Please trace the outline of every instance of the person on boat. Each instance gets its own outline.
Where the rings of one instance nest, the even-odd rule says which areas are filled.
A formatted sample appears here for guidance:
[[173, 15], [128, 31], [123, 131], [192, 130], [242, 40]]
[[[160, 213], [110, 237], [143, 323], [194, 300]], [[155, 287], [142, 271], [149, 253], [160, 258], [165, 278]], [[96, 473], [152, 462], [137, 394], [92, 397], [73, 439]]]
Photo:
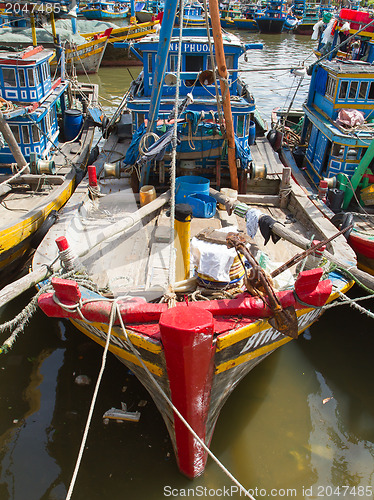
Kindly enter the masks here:
[[356, 38], [355, 38], [352, 44], [351, 45], [351, 59], [353, 60], [357, 60], [359, 59], [359, 55], [361, 44], [360, 40]]

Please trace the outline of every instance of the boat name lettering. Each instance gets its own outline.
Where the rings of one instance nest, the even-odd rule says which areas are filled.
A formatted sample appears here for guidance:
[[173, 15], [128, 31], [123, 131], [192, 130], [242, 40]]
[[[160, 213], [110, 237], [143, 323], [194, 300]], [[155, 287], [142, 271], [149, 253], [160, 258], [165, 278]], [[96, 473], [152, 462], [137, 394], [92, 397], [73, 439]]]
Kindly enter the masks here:
[[[205, 43], [182, 43], [182, 52], [209, 52], [209, 45]], [[170, 51], [177, 52], [178, 50], [178, 43], [171, 43], [170, 46]]]
[[244, 347], [241, 351], [241, 354], [249, 350], [257, 348], [260, 344], [263, 345], [276, 340], [283, 335], [283, 334], [276, 330], [272, 328], [264, 331], [261, 331], [251, 336]]

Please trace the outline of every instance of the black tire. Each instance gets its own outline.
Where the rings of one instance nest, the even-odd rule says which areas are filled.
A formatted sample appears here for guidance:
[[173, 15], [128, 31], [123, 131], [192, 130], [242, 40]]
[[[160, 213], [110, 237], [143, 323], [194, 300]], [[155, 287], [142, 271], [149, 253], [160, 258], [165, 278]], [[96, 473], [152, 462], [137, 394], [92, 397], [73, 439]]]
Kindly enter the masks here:
[[[342, 230], [346, 228], [352, 224], [353, 224], [354, 227], [354, 223], [353, 221], [354, 217], [352, 213], [350, 212], [340, 212], [336, 214], [330, 219], [334, 226], [336, 227], [340, 230]], [[344, 235], [347, 241], [352, 231], [353, 227], [352, 228], [345, 232]]]

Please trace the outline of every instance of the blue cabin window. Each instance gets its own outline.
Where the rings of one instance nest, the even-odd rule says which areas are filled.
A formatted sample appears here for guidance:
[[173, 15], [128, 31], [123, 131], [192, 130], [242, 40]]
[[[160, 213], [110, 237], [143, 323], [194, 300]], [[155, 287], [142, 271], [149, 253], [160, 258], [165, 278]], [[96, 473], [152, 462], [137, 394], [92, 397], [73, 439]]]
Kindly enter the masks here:
[[39, 129], [37, 125], [33, 124], [32, 127], [32, 135], [33, 143], [39, 143], [40, 141], [40, 136]]
[[29, 129], [28, 125], [22, 125], [21, 127], [22, 131], [22, 136], [24, 145], [25, 144], [30, 144], [30, 136]]
[[368, 86], [368, 82], [362, 82], [360, 83], [359, 92], [359, 98], [361, 99], [365, 99], [366, 97], [367, 90]]
[[34, 72], [32, 68], [28, 68], [27, 70], [29, 85], [30, 87], [34, 87], [35, 86], [34, 77]]
[[358, 86], [358, 82], [356, 81], [352, 81], [350, 84], [349, 95], [349, 99], [355, 99], [357, 94]]
[[236, 133], [237, 137], [244, 137], [244, 123], [245, 119], [244, 115], [239, 115], [237, 119], [237, 129]]
[[233, 69], [234, 67], [234, 56], [232, 55], [226, 55], [225, 57], [226, 63], [226, 67], [229, 69]]
[[152, 74], [153, 70], [152, 59], [152, 55], [150, 52], [148, 55], [148, 70], [149, 74]]
[[374, 83], [372, 82], [371, 81], [369, 89], [368, 98], [370, 100], [374, 100]]
[[339, 95], [339, 99], [345, 99], [347, 95], [348, 87], [348, 81], [342, 81], [340, 86]]
[[333, 98], [334, 96], [336, 85], [336, 80], [329, 75], [327, 80], [326, 89], [326, 96]]
[[176, 55], [170, 55], [170, 60], [169, 64], [170, 66], [169, 71], [173, 72], [177, 72], [178, 56]]
[[26, 87], [26, 82], [25, 73], [24, 69], [20, 68], [18, 69], [18, 73], [19, 83], [20, 87]]
[[3, 72], [4, 87], [5, 86], [15, 87], [17, 86], [16, 81], [16, 76], [14, 68], [3, 68], [2, 72]]
[[10, 128], [17, 143], [20, 144], [20, 136], [19, 129], [18, 125], [10, 125]]
[[186, 55], [185, 58], [185, 71], [188, 72], [195, 72], [202, 71], [204, 68], [204, 56], [202, 55]]

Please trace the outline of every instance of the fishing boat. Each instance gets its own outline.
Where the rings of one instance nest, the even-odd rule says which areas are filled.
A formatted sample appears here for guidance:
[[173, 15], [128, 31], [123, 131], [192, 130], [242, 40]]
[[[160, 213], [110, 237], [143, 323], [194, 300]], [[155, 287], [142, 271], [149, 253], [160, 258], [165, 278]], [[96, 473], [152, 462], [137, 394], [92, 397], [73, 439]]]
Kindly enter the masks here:
[[70, 198], [80, 171], [82, 177], [90, 154], [95, 126], [90, 117], [90, 107], [93, 114], [97, 101], [97, 85], [69, 83], [63, 74], [52, 80], [49, 61], [54, 52], [40, 46], [29, 48], [19, 52], [0, 51], [0, 65], [2, 76], [0, 87], [2, 142], [0, 152], [1, 225], [0, 234], [0, 278], [2, 285], [11, 276], [14, 270], [21, 271], [20, 263], [37, 245], [45, 233], [49, 224], [55, 219], [54, 213]]
[[163, 11], [163, 2], [159, 0], [148, 0], [144, 2], [136, 2], [134, 6], [135, 10], [135, 15], [138, 22], [143, 23], [152, 21], [159, 13]]
[[[11, 49], [21, 50], [31, 45], [35, 46], [39, 43], [46, 48], [54, 48], [58, 45], [57, 40], [57, 34], [65, 46], [65, 62], [67, 70], [71, 73], [80, 74], [88, 74], [97, 73], [101, 63], [106, 48], [110, 30], [91, 39], [87, 40], [76, 32], [76, 22], [75, 18], [69, 19], [69, 27], [62, 28], [60, 27], [56, 30], [54, 11], [60, 12], [58, 5], [53, 5], [53, 11], [48, 13], [51, 22], [48, 27], [36, 28], [36, 22], [37, 14], [34, 14], [32, 10], [35, 4], [26, 4], [25, 5], [26, 12], [24, 18], [27, 23], [27, 27], [5, 27], [0, 30], [0, 42], [1, 46]], [[51, 57], [51, 63], [54, 72], [57, 66], [57, 60]], [[39, 16], [44, 11], [38, 11]]]
[[[185, 4], [183, 10], [183, 27], [192, 27], [205, 26], [206, 22], [205, 19], [205, 15], [203, 11], [202, 5], [198, 3], [193, 3], [189, 4]], [[180, 21], [180, 17], [181, 16], [177, 15], [176, 20], [176, 24], [178, 25]]]
[[116, 1], [104, 1], [100, 0], [100, 1], [89, 2], [84, 8], [80, 9], [80, 13], [87, 19], [92, 20], [100, 20], [117, 19], [121, 19], [126, 18], [129, 12], [129, 7], [127, 3]]
[[321, 14], [321, 7], [319, 3], [313, 2], [309, 2], [306, 0], [295, 0], [292, 7], [293, 13], [298, 20], [298, 24], [294, 30], [296, 34], [305, 35], [312, 35], [315, 24], [320, 20]]
[[[145, 36], [156, 32], [160, 24], [160, 20], [156, 18], [148, 22], [138, 23], [135, 16], [135, 21], [127, 26], [111, 29], [108, 37], [108, 41], [100, 66], [103, 67], [107, 66], [111, 67], [116, 66], [137, 66], [142, 64], [130, 51], [130, 45], [137, 40], [141, 39]], [[90, 41], [105, 36], [105, 32], [108, 32], [108, 28], [86, 32], [80, 31], [80, 35]], [[120, 45], [114, 46], [114, 44], [124, 44]]]
[[259, 31], [263, 33], [282, 33], [287, 16], [287, 9], [284, 0], [269, 0], [266, 4], [266, 8], [257, 12], [255, 15], [255, 20], [257, 24]]
[[[319, 44], [320, 53], [327, 52], [312, 67], [312, 76], [307, 100], [304, 106], [305, 115], [299, 143], [294, 144], [293, 155], [297, 163], [292, 167], [296, 173], [298, 167], [306, 174], [314, 201], [325, 215], [339, 227], [354, 223], [354, 227], [347, 235], [349, 243], [356, 252], [360, 268], [374, 275], [374, 178], [371, 163], [374, 153], [374, 141], [373, 118], [374, 104], [373, 67], [374, 55], [373, 32], [374, 21], [364, 12], [342, 9], [338, 20], [333, 19], [326, 29], [331, 40]], [[305, 182], [305, 176], [299, 175], [299, 182]], [[335, 32], [331, 37], [331, 27], [333, 23]], [[358, 19], [347, 26], [347, 21]], [[338, 55], [332, 59], [333, 53]], [[357, 48], [351, 46], [356, 43]]]
[[[247, 85], [238, 78], [238, 59], [243, 52], [260, 46], [245, 46], [232, 34], [222, 34], [217, 3], [210, 2], [211, 32], [201, 28], [184, 28], [181, 46], [179, 29], [173, 29], [177, 8], [176, 2], [167, 0], [160, 35], [150, 35], [138, 43], [144, 61], [144, 72], [132, 85], [106, 129], [107, 142], [101, 155], [61, 213], [58, 221], [49, 231], [34, 256], [31, 275], [44, 279], [47, 262], [54, 273], [38, 299], [40, 308], [49, 316], [68, 319], [83, 333], [112, 352], [136, 375], [152, 396], [168, 428], [181, 472], [191, 478], [203, 474], [215, 425], [221, 409], [230, 394], [245, 375], [275, 349], [295, 338], [322, 315], [324, 306], [353, 284], [339, 272], [324, 268], [319, 252], [348, 266], [355, 266], [355, 256], [342, 235], [320, 213], [290, 178], [288, 169], [281, 171], [281, 164], [259, 128], [256, 140], [252, 135], [255, 103]], [[214, 53], [222, 88], [216, 87]], [[321, 242], [302, 253], [313, 238]], [[309, 263], [303, 271], [294, 267], [307, 259]], [[59, 271], [58, 257], [64, 262], [61, 275]], [[256, 229], [261, 226], [266, 241]], [[266, 162], [273, 175], [267, 176]], [[275, 244], [276, 234], [284, 237]]]
[[240, 9], [240, 13], [232, 16], [232, 20], [234, 24], [236, 29], [242, 30], [253, 31], [258, 31], [258, 27], [254, 17], [258, 9], [257, 4], [253, 3], [243, 3]]

